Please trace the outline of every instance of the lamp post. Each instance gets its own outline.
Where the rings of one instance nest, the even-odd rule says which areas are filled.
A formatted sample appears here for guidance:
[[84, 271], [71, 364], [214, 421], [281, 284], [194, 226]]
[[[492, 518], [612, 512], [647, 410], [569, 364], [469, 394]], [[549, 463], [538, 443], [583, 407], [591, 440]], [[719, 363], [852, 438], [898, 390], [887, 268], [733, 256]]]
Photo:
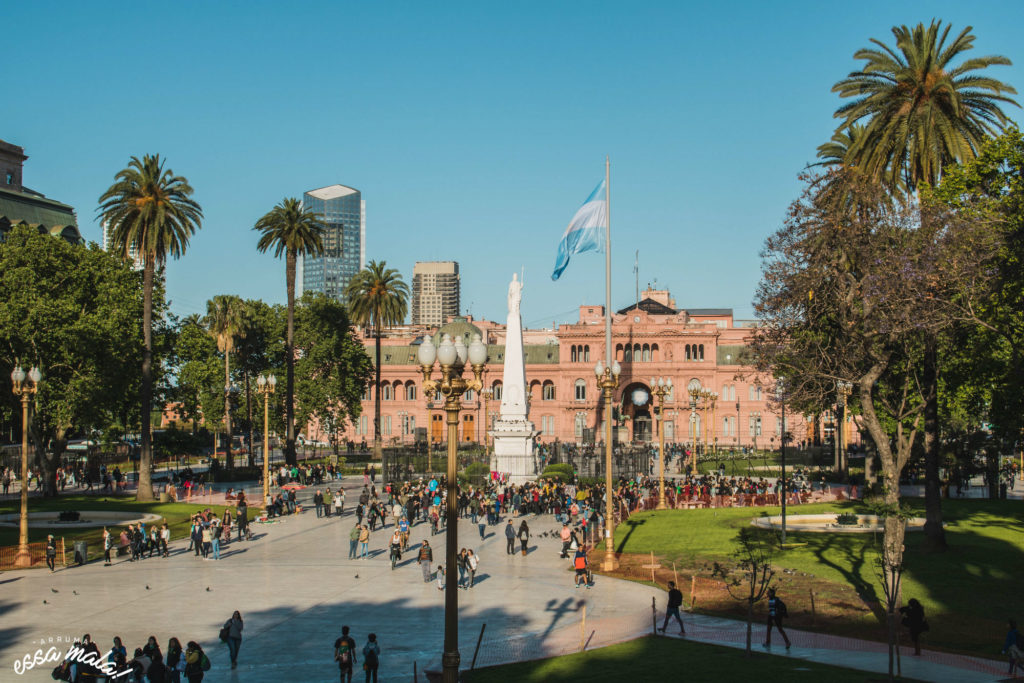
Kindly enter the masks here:
[[19, 532], [19, 548], [15, 558], [15, 567], [31, 567], [31, 555], [28, 544], [28, 416], [31, 397], [36, 394], [42, 375], [41, 371], [35, 366], [27, 374], [20, 366], [16, 366], [11, 374], [13, 393], [21, 397], [22, 409], [22, 447], [21, 470], [21, 498]]
[[715, 423], [716, 419], [716, 403], [719, 396], [717, 392], [711, 391], [709, 393], [711, 413], [711, 418], [709, 425], [711, 437], [713, 444], [713, 448], [712, 452], [717, 456], [717, 442], [716, 427]]
[[618, 361], [613, 361], [611, 366], [606, 366], [600, 359], [595, 366], [595, 372], [598, 387], [602, 390], [605, 403], [605, 412], [606, 434], [605, 442], [606, 456], [606, 485], [605, 500], [606, 504], [605, 525], [605, 556], [602, 566], [603, 571], [614, 571], [619, 566], [614, 553], [613, 533], [614, 521], [612, 467], [612, 413], [613, 392], [618, 385], [621, 368]]
[[690, 396], [691, 424], [692, 454], [691, 452], [691, 472], [695, 477], [697, 474], [697, 445], [699, 435], [697, 421], [697, 412], [700, 407], [700, 401], [702, 397], [702, 392], [700, 384], [698, 380], [694, 379], [688, 384], [688, 392]]
[[702, 392], [702, 396], [704, 400], [703, 405], [703, 413], [702, 417], [703, 427], [702, 431], [703, 435], [703, 447], [702, 452], [706, 454], [708, 450], [709, 438], [709, 433], [710, 429], [709, 424], [708, 415], [711, 409], [712, 391], [708, 389], [704, 389]]
[[269, 484], [270, 480], [269, 473], [269, 396], [275, 392], [276, 382], [276, 377], [271, 374], [267, 376], [260, 374], [257, 380], [257, 393], [263, 396], [264, 400], [263, 456], [263, 500], [265, 505], [269, 495]]
[[[481, 378], [487, 358], [487, 349], [479, 335], [474, 335], [469, 348], [458, 337], [453, 344], [451, 336], [445, 335], [441, 344], [436, 348], [428, 335], [418, 349], [418, 359], [422, 368], [424, 395], [432, 396], [439, 391], [444, 397], [444, 410], [447, 416], [448, 442], [446, 519], [446, 575], [451, 578], [445, 582], [445, 622], [442, 661], [442, 682], [447, 683], [458, 683], [460, 658], [458, 647], [458, 583], [454, 581], [458, 540], [457, 497], [457, 456], [459, 412], [462, 408], [461, 397], [468, 390], [479, 391], [482, 387]], [[462, 377], [467, 359], [472, 368], [473, 379], [468, 381]], [[440, 380], [432, 379], [435, 358], [440, 363]]]
[[665, 462], [664, 423], [664, 404], [666, 395], [670, 394], [672, 390], [672, 379], [668, 378], [651, 378], [652, 394], [659, 400], [656, 409], [659, 421], [659, 498], [656, 509], [661, 510], [667, 509], [665, 494], [664, 466]]
[[849, 381], [840, 380], [836, 383], [839, 402], [839, 415], [837, 415], [837, 428], [836, 443], [837, 464], [844, 474], [844, 480], [847, 468], [846, 464], [845, 449], [845, 431], [847, 399], [852, 389], [852, 385]]
[[781, 410], [782, 432], [780, 446], [781, 478], [781, 485], [780, 489], [781, 497], [781, 545], [784, 546], [786, 542], [786, 500], [787, 496], [786, 475], [785, 415], [785, 388], [784, 383], [781, 379], [777, 382], [776, 389], [776, 397], [780, 404]]
[[489, 429], [488, 412], [488, 404], [493, 395], [493, 389], [485, 388], [480, 390], [480, 395], [482, 396], [484, 409], [483, 430], [483, 443], [485, 447], [485, 458], [489, 460], [489, 450], [488, 433]]

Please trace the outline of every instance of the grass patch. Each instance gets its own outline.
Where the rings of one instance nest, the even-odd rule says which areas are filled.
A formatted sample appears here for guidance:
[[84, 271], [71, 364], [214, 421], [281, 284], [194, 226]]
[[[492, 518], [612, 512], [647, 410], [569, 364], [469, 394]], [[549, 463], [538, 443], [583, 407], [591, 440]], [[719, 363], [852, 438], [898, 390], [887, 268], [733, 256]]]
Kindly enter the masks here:
[[[949, 549], [942, 553], [926, 552], [923, 532], [907, 533], [903, 587], [904, 601], [914, 596], [923, 603], [931, 629], [924, 637], [925, 646], [989, 656], [1004, 634], [1008, 610], [1007, 597], [1018, 593], [1016, 572], [1024, 563], [1024, 524], [1020, 502], [996, 500], [943, 500], [943, 512]], [[876, 640], [886, 639], [880, 604], [885, 602], [875, 564], [881, 534], [789, 533], [786, 551], [775, 556], [776, 583], [786, 598], [793, 627], [827, 631]], [[617, 548], [626, 553], [656, 554], [668, 568], [674, 561], [679, 574], [723, 578], [716, 567], [734, 567], [731, 555], [737, 530], [762, 513], [779, 514], [779, 508], [729, 508], [638, 513], [616, 528]], [[800, 514], [868, 512], [863, 506], [855, 503], [799, 505]], [[738, 614], [743, 610], [727, 598], [712, 605], [699, 603], [697, 609]], [[916, 515], [923, 516], [923, 499], [906, 499]], [[811, 615], [810, 592], [815, 592], [815, 614]]]
[[[172, 541], [185, 537], [189, 531], [191, 515], [209, 508], [221, 516], [226, 506], [182, 503], [136, 502], [132, 496], [64, 496], [48, 499], [30, 498], [29, 513], [36, 512], [74, 510], [83, 512], [104, 510], [155, 514], [162, 518], [160, 524], [166, 521], [170, 528]], [[69, 558], [73, 557], [72, 546], [73, 541], [84, 540], [89, 543], [89, 558], [94, 559], [103, 556], [102, 539], [102, 527], [91, 528], [47, 527], [29, 527], [29, 542], [45, 541], [48, 533], [65, 539], [65, 548]], [[5, 546], [18, 544], [18, 528], [0, 528], [0, 545]], [[14, 500], [0, 503], [0, 514], [20, 512], [20, 501]], [[109, 528], [119, 534], [122, 526]]]
[[816, 683], [824, 679], [832, 683], [860, 683], [885, 680], [885, 676], [801, 660], [769, 655], [757, 652], [749, 660], [737, 649], [683, 640], [649, 636], [624, 643], [581, 653], [534, 661], [503, 665], [475, 670], [467, 679], [473, 683], [506, 683], [510, 681], [525, 683], [553, 683], [619, 681], [671, 681], [675, 680], [714, 681], [747, 680], [753, 677], [760, 683]]

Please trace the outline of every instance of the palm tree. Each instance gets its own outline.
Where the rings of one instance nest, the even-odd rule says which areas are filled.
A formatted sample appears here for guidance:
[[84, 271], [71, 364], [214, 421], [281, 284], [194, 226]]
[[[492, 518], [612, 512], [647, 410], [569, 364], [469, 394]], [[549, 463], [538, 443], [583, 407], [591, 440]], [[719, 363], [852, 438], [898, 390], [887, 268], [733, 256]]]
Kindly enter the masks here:
[[375, 458], [382, 459], [380, 424], [381, 346], [381, 336], [383, 328], [401, 324], [405, 318], [409, 293], [408, 287], [397, 270], [386, 268], [386, 262], [372, 261], [353, 278], [346, 291], [346, 295], [352, 319], [358, 324], [372, 326], [375, 334], [375, 383], [374, 448]]
[[[1006, 83], [976, 73], [990, 66], [1012, 64], [1008, 58], [999, 55], [968, 58], [955, 65], [953, 61], [975, 46], [970, 25], [962, 31], [947, 45], [951, 27], [934, 20], [928, 25], [892, 27], [896, 43], [895, 49], [874, 38], [875, 48], [860, 49], [853, 57], [865, 60], [865, 66], [835, 85], [832, 90], [844, 98], [857, 98], [835, 111], [835, 117], [843, 119], [840, 130], [862, 123], [865, 131], [853, 139], [844, 161], [898, 192], [914, 193], [920, 184], [936, 186], [946, 166], [975, 158], [985, 140], [1001, 131], [1009, 121], [1000, 104], [1018, 104], [1009, 96], [1017, 91]], [[941, 496], [938, 472], [939, 441], [938, 408], [938, 366], [935, 334], [927, 334], [922, 368], [925, 403], [924, 443], [926, 470], [926, 533], [933, 548], [942, 550], [946, 544], [941, 519]]]
[[294, 323], [296, 263], [298, 256], [317, 256], [324, 252], [322, 236], [326, 228], [319, 214], [304, 209], [300, 201], [294, 198], [286, 198], [256, 222], [254, 229], [262, 233], [256, 247], [261, 253], [273, 249], [275, 257], [279, 258], [283, 253], [286, 257], [287, 327], [285, 352], [286, 366], [286, 462], [295, 465], [294, 394]]
[[935, 186], [945, 165], [975, 158], [983, 141], [1001, 131], [1009, 121], [999, 103], [1018, 105], [1009, 95], [1017, 93], [1014, 88], [998, 80], [974, 73], [990, 66], [1012, 64], [1007, 57], [987, 56], [966, 59], [956, 66], [951, 62], [973, 47], [974, 37], [967, 26], [947, 47], [946, 42], [951, 28], [934, 19], [928, 27], [920, 24], [913, 28], [902, 26], [891, 28], [897, 45], [893, 48], [876, 39], [870, 41], [877, 47], [858, 50], [853, 58], [866, 60], [863, 68], [834, 85], [832, 90], [844, 98], [857, 98], [835, 111], [835, 117], [844, 119], [840, 132], [861, 121], [865, 127], [862, 135], [856, 136], [848, 151], [848, 164], [862, 169], [896, 190], [902, 181], [911, 192], [922, 182]]
[[217, 342], [218, 349], [224, 354], [225, 372], [225, 425], [227, 446], [226, 447], [226, 468], [233, 469], [233, 459], [231, 451], [232, 443], [231, 403], [232, 384], [230, 377], [230, 354], [234, 350], [236, 341], [245, 336], [247, 324], [245, 303], [240, 297], [233, 295], [215, 295], [207, 304], [206, 326], [209, 333]]
[[99, 199], [98, 211], [101, 221], [110, 230], [112, 247], [127, 259], [142, 258], [144, 291], [142, 380], [140, 389], [141, 419], [141, 448], [137, 501], [151, 501], [154, 497], [151, 478], [152, 457], [150, 423], [153, 384], [152, 369], [152, 316], [154, 275], [157, 267], [163, 267], [168, 257], [179, 258], [187, 247], [189, 239], [201, 226], [202, 209], [192, 197], [193, 190], [185, 178], [174, 174], [157, 155], [145, 155], [142, 160], [132, 157], [127, 167], [116, 174], [114, 183]]

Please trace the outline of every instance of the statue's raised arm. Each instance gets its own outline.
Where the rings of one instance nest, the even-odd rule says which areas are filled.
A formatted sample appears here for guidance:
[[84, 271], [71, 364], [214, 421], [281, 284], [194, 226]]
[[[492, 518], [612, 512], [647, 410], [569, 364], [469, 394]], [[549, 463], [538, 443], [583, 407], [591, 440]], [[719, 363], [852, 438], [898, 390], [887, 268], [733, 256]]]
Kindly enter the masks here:
[[519, 314], [522, 288], [522, 282], [518, 280], [518, 276], [514, 272], [513, 278], [509, 286], [508, 293], [508, 308], [509, 314]]

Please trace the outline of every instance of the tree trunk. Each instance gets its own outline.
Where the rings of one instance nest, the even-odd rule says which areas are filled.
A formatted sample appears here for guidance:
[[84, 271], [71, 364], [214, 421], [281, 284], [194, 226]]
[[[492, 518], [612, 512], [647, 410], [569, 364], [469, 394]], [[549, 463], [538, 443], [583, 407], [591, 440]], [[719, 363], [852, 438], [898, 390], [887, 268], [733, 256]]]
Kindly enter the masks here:
[[746, 648], [745, 657], [752, 657], [752, 635], [753, 613], [753, 607], [754, 603], [752, 599], [748, 599], [747, 621], [746, 636]]
[[229, 363], [230, 352], [225, 344], [225, 423], [226, 437], [225, 464], [227, 469], [233, 469], [232, 443], [233, 439], [232, 432], [231, 413], [231, 388]]
[[251, 388], [250, 376], [248, 372], [244, 373], [248, 419], [247, 430], [248, 428], [248, 446], [247, 450], [248, 456], [248, 467], [255, 467], [253, 416], [253, 412]]
[[923, 441], [925, 463], [925, 501], [926, 521], [924, 529], [928, 547], [933, 551], [944, 551], [947, 546], [942, 521], [941, 498], [941, 484], [939, 476], [939, 457], [940, 431], [938, 415], [938, 372], [937, 341], [933, 335], [929, 335], [925, 345], [923, 368], [923, 389], [925, 393]]
[[286, 403], [285, 407], [286, 421], [286, 434], [285, 457], [287, 464], [294, 466], [297, 462], [295, 448], [294, 399], [294, 324], [296, 261], [296, 254], [293, 249], [289, 249], [286, 258], [287, 316], [287, 326], [285, 351], [286, 369]]
[[139, 476], [136, 500], [146, 502], [154, 500], [151, 472], [152, 464], [152, 454], [150, 424], [152, 393], [152, 302], [155, 264], [153, 254], [146, 254], [143, 272], [144, 296], [143, 324], [144, 346], [143, 351], [140, 396], [140, 441]]
[[380, 423], [381, 411], [381, 399], [380, 395], [381, 387], [381, 325], [378, 318], [375, 325], [375, 350], [376, 356], [375, 379], [376, 386], [375, 397], [374, 440], [374, 459], [382, 461], [382, 451]]

